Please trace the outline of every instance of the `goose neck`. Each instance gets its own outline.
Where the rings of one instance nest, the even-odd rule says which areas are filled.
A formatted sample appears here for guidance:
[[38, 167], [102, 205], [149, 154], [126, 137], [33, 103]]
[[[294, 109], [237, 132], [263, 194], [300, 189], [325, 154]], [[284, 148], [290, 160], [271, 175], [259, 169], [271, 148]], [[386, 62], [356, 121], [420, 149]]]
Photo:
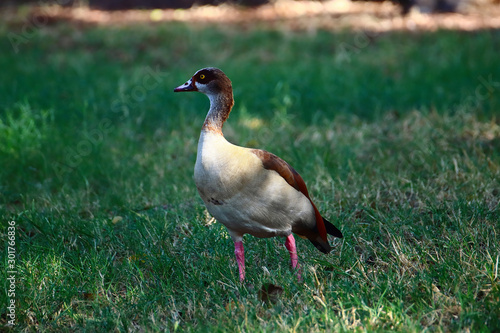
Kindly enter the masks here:
[[209, 95], [210, 103], [210, 107], [202, 129], [212, 131], [222, 134], [222, 128], [224, 123], [228, 118], [234, 103], [232, 92], [227, 94], [223, 94]]

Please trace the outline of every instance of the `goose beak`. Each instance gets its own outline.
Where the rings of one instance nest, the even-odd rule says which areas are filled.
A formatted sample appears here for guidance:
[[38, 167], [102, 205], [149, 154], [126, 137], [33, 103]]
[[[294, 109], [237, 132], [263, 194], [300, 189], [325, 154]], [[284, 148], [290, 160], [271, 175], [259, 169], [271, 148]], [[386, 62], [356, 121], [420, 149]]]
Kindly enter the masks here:
[[175, 88], [174, 91], [174, 92], [191, 91], [197, 91], [197, 89], [195, 85], [193, 83], [192, 79], [191, 79], [184, 84]]

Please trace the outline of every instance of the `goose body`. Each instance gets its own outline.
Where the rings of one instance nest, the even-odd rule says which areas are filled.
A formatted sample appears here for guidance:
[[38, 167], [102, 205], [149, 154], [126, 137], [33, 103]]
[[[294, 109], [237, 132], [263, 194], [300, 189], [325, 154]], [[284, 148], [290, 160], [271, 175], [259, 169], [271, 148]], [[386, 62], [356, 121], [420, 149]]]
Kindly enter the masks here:
[[210, 108], [200, 134], [194, 176], [197, 189], [210, 214], [226, 227], [235, 244], [235, 252], [239, 268], [239, 276], [242, 281], [245, 277], [244, 252], [242, 240], [244, 233], [263, 238], [281, 236], [286, 237], [286, 246], [290, 254], [293, 269], [299, 266], [295, 243], [292, 232], [309, 239], [321, 252], [328, 253], [331, 249], [327, 239], [327, 233], [342, 238], [342, 233], [334, 226], [322, 217], [310, 198], [303, 179], [290, 165], [275, 155], [263, 150], [240, 147], [229, 142], [223, 137], [222, 128], [233, 106], [233, 99], [231, 82], [221, 70], [212, 67], [199, 70], [185, 84], [175, 88], [174, 92], [185, 91], [199, 91], [206, 94], [210, 100]]
[[293, 230], [294, 222], [303, 222], [311, 227], [315, 225], [314, 211], [308, 199], [303, 194], [292, 187], [275, 171], [265, 169], [261, 160], [251, 149], [240, 147], [230, 143], [222, 136], [206, 131], [202, 131], [199, 143], [197, 159], [195, 166], [195, 182], [201, 197], [211, 215], [227, 227], [233, 239], [240, 240], [245, 233], [262, 238], [278, 236], [288, 236]]

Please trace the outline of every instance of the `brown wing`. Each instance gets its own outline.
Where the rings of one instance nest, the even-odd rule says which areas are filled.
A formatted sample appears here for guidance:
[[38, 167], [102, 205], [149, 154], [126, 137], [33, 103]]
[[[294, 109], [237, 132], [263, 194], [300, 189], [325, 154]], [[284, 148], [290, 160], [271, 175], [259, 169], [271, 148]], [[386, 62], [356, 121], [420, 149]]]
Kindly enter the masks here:
[[327, 231], [323, 219], [310, 197], [306, 185], [304, 181], [297, 171], [290, 166], [287, 162], [275, 155], [266, 151], [258, 149], [253, 149], [252, 152], [261, 159], [262, 162], [265, 169], [276, 171], [280, 176], [286, 180], [288, 184], [305, 195], [308, 198], [312, 205], [315, 213], [316, 221], [316, 227], [322, 240], [327, 242]]

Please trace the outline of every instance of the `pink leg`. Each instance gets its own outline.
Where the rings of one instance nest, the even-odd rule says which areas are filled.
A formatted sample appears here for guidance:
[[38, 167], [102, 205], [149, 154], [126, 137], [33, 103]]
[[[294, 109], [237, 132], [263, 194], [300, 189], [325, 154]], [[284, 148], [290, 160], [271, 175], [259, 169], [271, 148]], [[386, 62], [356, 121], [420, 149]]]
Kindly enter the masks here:
[[302, 280], [299, 266], [297, 252], [296, 247], [295, 240], [292, 234], [290, 234], [286, 239], [285, 245], [287, 249], [289, 252], [291, 260], [291, 264], [293, 269], [297, 269], [297, 276], [299, 281], [301, 281]]
[[243, 282], [245, 278], [245, 270], [244, 255], [244, 251], [243, 242], [241, 241], [236, 241], [238, 242], [234, 242], [236, 259], [238, 264], [240, 281]]

